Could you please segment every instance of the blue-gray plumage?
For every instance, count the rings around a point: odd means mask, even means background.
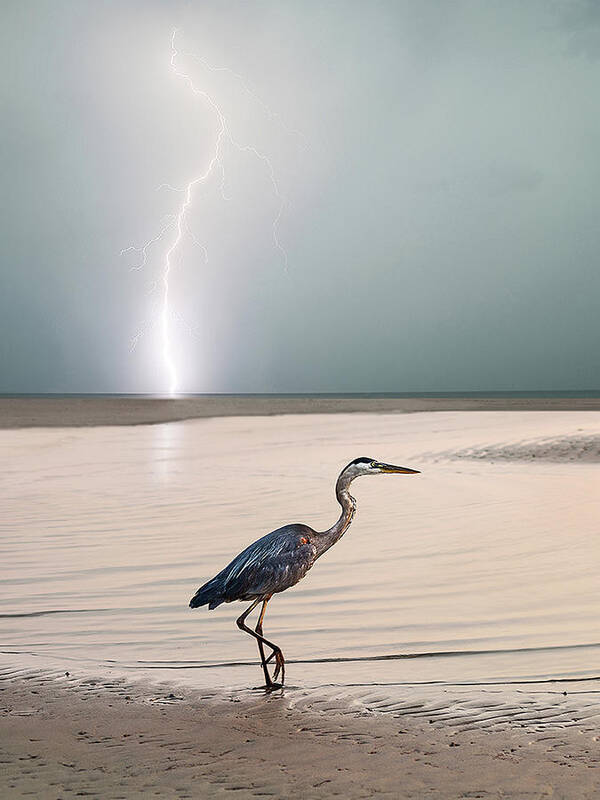
[[[341,472],[336,483],[336,497],[342,508],[341,516],[334,525],[326,531],[318,532],[303,524],[290,524],[271,532],[253,543],[238,555],[212,579],[199,588],[189,604],[191,608],[207,605],[211,610],[222,604],[237,601],[252,601],[251,605],[237,620],[238,627],[257,639],[266,685],[269,690],[283,685],[285,674],[285,661],[280,648],[263,637],[262,624],[268,602],[274,594],[279,593],[293,586],[304,577],[319,557],[344,535],[355,514],[356,502],[349,492],[350,483],[359,476],[384,473],[401,474],[416,474],[418,470],[386,464],[367,458],[358,458],[348,464]],[[255,630],[251,630],[245,623],[247,617],[259,603],[263,604]],[[268,664],[274,658],[276,664],[273,678],[269,675]],[[273,651],[269,657],[265,658],[264,644]],[[280,685],[275,683],[280,672],[282,676]]]

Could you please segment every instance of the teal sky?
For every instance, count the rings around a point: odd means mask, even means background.
[[[256,0],[188,2],[19,1],[2,4],[2,159],[0,392],[162,392],[168,384],[160,319],[165,254],[173,240],[172,222],[183,196],[159,185],[182,186],[208,168],[219,122],[211,106],[170,69],[172,31],[178,27],[178,46],[206,61],[182,55],[178,63],[218,104],[235,141],[268,155],[284,205],[276,231],[290,266],[273,242],[273,223],[281,209],[265,162],[226,143],[222,153],[223,169],[195,188],[170,276],[169,347],[181,391],[302,392],[587,389],[600,387],[599,155],[600,7],[596,2],[491,0],[487,2]],[[140,254],[121,250],[152,240],[166,225],[165,237],[150,248],[144,269],[132,270]],[[206,64],[228,67],[248,83],[229,72],[206,69]]]

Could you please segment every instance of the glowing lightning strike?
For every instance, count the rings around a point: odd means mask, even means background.
[[[189,228],[186,217],[192,203],[194,189],[199,184],[205,183],[217,169],[221,172],[221,194],[225,200],[225,170],[222,161],[222,150],[225,139],[241,153],[248,153],[260,161],[265,167],[279,206],[272,225],[272,237],[274,246],[281,254],[286,275],[288,270],[288,256],[279,239],[278,228],[286,205],[280,190],[271,161],[253,145],[241,144],[233,137],[220,107],[206,91],[197,87],[190,76],[177,65],[177,57],[181,54],[175,43],[177,29],[172,33],[170,67],[174,74],[185,82],[193,94],[203,99],[215,114],[217,127],[213,154],[205,170],[194,178],[183,188],[174,187],[169,184],[160,185],[183,195],[183,199],[176,213],[166,218],[167,222],[158,233],[141,247],[129,247],[121,251],[121,254],[134,251],[140,254],[142,261],[131,269],[141,269],[147,264],[149,247],[164,239],[168,232],[174,229],[176,235],[165,253],[160,281],[162,288],[162,301],[159,315],[162,359],[166,370],[170,395],[175,395],[178,387],[178,375],[171,345],[170,324],[172,319],[182,322],[181,316],[172,310],[170,298],[170,280],[175,255],[186,235],[203,250],[206,261],[207,255],[206,247],[198,242]],[[228,72],[242,83],[243,89],[253,97],[272,119],[279,119],[252,90],[241,76],[227,68],[210,66],[202,59],[184,52],[184,55],[196,58],[206,68],[215,72]],[[132,344],[133,349],[144,331],[140,331],[133,337]]]

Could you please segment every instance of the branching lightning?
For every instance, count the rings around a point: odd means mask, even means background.
[[[169,64],[172,72],[186,84],[191,93],[202,100],[216,118],[216,128],[212,152],[207,166],[183,187],[178,187],[165,183],[158,186],[182,195],[181,203],[173,214],[164,218],[158,232],[141,246],[130,246],[121,251],[122,255],[136,252],[139,256],[139,261],[130,268],[138,271],[147,265],[150,249],[162,242],[169,243],[163,256],[160,277],[152,286],[161,290],[158,319],[160,338],[160,356],[166,375],[169,395],[176,395],[179,383],[178,372],[172,346],[171,323],[175,321],[184,325],[191,334],[193,329],[172,306],[170,286],[177,253],[186,236],[203,252],[205,263],[208,259],[207,247],[198,241],[189,227],[187,216],[193,201],[195,188],[207,182],[217,171],[221,174],[220,189],[223,199],[228,199],[225,190],[225,167],[223,161],[223,147],[226,142],[239,152],[257,159],[265,169],[278,205],[277,211],[272,223],[272,241],[282,260],[284,271],[288,274],[288,256],[279,236],[279,227],[285,208],[285,200],[276,177],[275,171],[269,157],[253,145],[241,143],[234,137],[221,107],[206,90],[196,86],[192,77],[178,65],[178,56],[196,59],[207,71],[227,73],[240,82],[244,90],[272,120],[277,120],[288,133],[299,136],[298,132],[287,128],[280,119],[258,96],[242,76],[226,67],[213,67],[202,58],[191,53],[181,51],[176,47],[177,28],[171,36],[171,55]],[[147,329],[145,325],[132,339],[131,346],[132,351]]]

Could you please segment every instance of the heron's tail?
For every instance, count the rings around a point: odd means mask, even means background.
[[[210,610],[215,608],[225,601],[225,599],[222,594],[222,588],[219,581],[212,579],[197,590],[195,594],[191,599],[189,603],[190,608],[195,608],[208,605]]]

